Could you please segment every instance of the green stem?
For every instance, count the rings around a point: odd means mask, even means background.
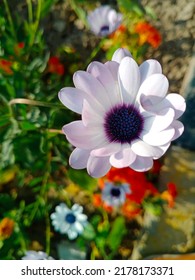
[[[30,0],[26,0],[27,2],[28,11],[29,23],[33,24],[32,23],[33,21],[33,16],[32,1]]]
[[[45,250],[48,255],[50,254],[51,239],[51,235],[50,222],[50,218],[48,212],[46,214],[46,248]]]
[[[23,98],[14,98],[16,99],[12,99],[9,103],[10,106],[17,104],[22,104],[36,106],[45,107],[54,108],[63,109],[67,109],[64,106],[56,104],[52,104],[47,102],[41,101],[32,100]]]
[[[42,1],[43,0],[38,0],[35,22],[32,21],[31,24],[31,30],[32,34],[31,38],[30,43],[29,42],[30,48],[34,43],[35,39],[39,25],[41,15]],[[29,6],[30,11],[29,18],[30,21],[30,18],[33,18],[32,11],[31,12],[32,6]]]
[[[8,0],[3,0],[5,7],[5,8],[7,15],[11,30],[11,32],[16,41],[17,41],[17,38],[15,30],[14,25],[10,11],[7,1]]]
[[[20,229],[19,237],[21,248],[24,253],[25,253],[27,249],[25,240],[23,235]]]

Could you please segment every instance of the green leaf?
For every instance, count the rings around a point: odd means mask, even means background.
[[[82,237],[88,240],[92,240],[94,239],[96,234],[95,235],[95,231],[93,227],[90,223],[88,223],[84,230],[82,234]]]
[[[15,161],[14,148],[12,141],[12,139],[7,139],[9,140],[4,141],[1,146],[0,164],[0,167],[3,168],[11,165],[14,164]]]
[[[122,241],[124,234],[125,236],[126,230],[125,221],[124,217],[121,216],[117,218],[116,219],[113,223],[111,231],[107,239],[107,244],[112,251],[116,251],[120,245]]]
[[[83,170],[79,170],[69,169],[68,172],[68,176],[72,181],[73,182],[83,188],[86,189],[93,191],[94,187],[95,189],[97,185],[97,180],[93,178],[92,178]]]
[[[36,130],[37,129],[35,125],[36,124],[31,123],[28,121],[21,121],[20,124],[21,129],[26,131],[31,130]]]
[[[41,14],[41,18],[44,18],[51,9],[52,7],[58,0],[49,0],[45,1],[42,1]]]
[[[118,0],[118,6],[123,9],[127,12],[135,12],[138,16],[142,16],[145,12],[145,11],[142,5],[136,0]]]
[[[162,205],[163,205],[163,201],[160,199],[152,199],[150,200],[145,200],[143,203],[143,208],[150,213],[157,216],[161,215],[161,214],[163,210]]]
[[[2,214],[10,210],[14,207],[14,200],[11,196],[7,194],[1,193],[0,196],[0,213]]]
[[[156,20],[157,19],[157,15],[155,13],[153,9],[147,6],[145,8],[146,14],[152,18],[152,19]]]

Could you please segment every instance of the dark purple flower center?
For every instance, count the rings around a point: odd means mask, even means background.
[[[106,26],[102,26],[99,33],[101,34],[99,35],[107,35],[109,32],[109,26],[105,25]]]
[[[113,197],[119,197],[120,196],[120,192],[121,193],[119,188],[112,188],[110,192]]]
[[[135,108],[131,105],[121,104],[123,105],[118,105],[112,108],[106,115],[104,125],[105,131],[108,138],[110,142],[117,142],[122,144],[127,143],[131,143],[131,142],[139,137],[141,132],[142,132],[144,121],[143,117],[141,115],[136,108]]]
[[[68,213],[65,218],[65,221],[70,224],[73,224],[76,220],[76,218],[74,214],[70,213]]]

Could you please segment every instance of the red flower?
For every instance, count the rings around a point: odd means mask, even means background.
[[[140,38],[139,39],[139,44],[142,45],[147,42],[148,43],[153,47],[156,48],[159,46],[162,40],[161,36],[158,30],[153,26],[146,22],[139,22],[135,27],[135,31],[139,34]]]
[[[51,56],[48,62],[48,72],[56,74],[60,76],[64,75],[65,71],[64,65],[60,62],[59,58],[55,56],[52,57]]]
[[[7,74],[12,75],[13,73],[12,68],[11,70],[12,62],[5,59],[0,59],[0,69]]]
[[[111,168],[110,170],[103,179],[105,179],[112,182],[123,182],[131,184],[132,182],[137,181],[135,182],[140,181],[142,182],[146,180],[146,178],[145,173],[141,172],[139,172],[135,171],[128,167],[124,168],[120,168],[120,169],[115,168]]]
[[[159,174],[160,171],[162,166],[161,162],[158,160],[154,160],[153,162],[153,166],[149,171],[150,173],[155,174]]]
[[[107,175],[102,178],[99,180],[99,184],[100,188],[104,187],[105,182],[110,182],[118,184],[123,183],[128,183],[131,191],[130,194],[126,195],[129,200],[138,204],[141,204],[145,197],[149,195],[154,195],[158,194],[158,192],[154,185],[150,182],[147,181],[146,174],[143,172],[138,172],[133,170],[128,167],[127,168],[123,168],[119,169],[115,168],[111,168]]]
[[[25,43],[23,42],[19,42],[17,45],[18,48],[23,49],[25,45]]]

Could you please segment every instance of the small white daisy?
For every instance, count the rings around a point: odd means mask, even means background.
[[[25,256],[22,257],[22,260],[55,260],[51,257],[49,256],[44,252],[40,251],[36,251],[30,250],[25,253]]]
[[[162,73],[162,69],[160,63],[153,59],[146,60],[139,67],[128,51],[123,49],[118,49],[114,54],[111,61],[106,62],[105,64],[95,61],[88,66],[87,71],[77,71],[73,77],[75,88],[68,87],[63,89],[59,92],[59,98],[64,105],[73,111],[82,115],[81,119],[65,125],[63,131],[68,141],[77,148],[72,153],[69,161],[71,166],[76,169],[80,169],[87,168],[88,173],[93,177],[102,177],[110,170],[111,166],[118,168],[128,167],[141,172],[149,170],[153,165],[153,160],[161,157],[168,149],[172,141],[176,139],[183,133],[184,127],[178,119],[186,109],[185,99],[180,95],[175,93],[167,94],[169,85],[168,79]]]
[[[126,194],[130,193],[130,190],[129,185],[124,183],[124,184],[117,185],[112,183],[109,183],[107,182],[102,192],[102,199],[107,205],[117,207],[123,204],[125,204],[124,203],[126,199]]]
[[[55,212],[51,214],[52,225],[53,225],[55,230],[60,232],[62,234],[67,234],[69,239],[72,240],[78,237],[83,231],[87,223],[87,216],[81,212],[83,212],[83,207],[77,204],[74,204],[70,210],[64,203],[59,204],[61,205],[56,206],[55,211]]]
[[[118,28],[121,23],[122,19],[122,14],[118,13],[113,9],[109,6],[105,5],[107,6],[102,6],[97,8],[92,12],[88,15],[87,20],[88,18],[89,25],[92,31],[97,35],[102,36],[106,36],[112,33]]]

